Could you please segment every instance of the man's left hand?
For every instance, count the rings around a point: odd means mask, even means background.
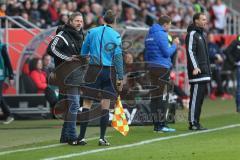
[[[117,88],[118,92],[121,92],[123,88],[123,80],[117,80],[116,83]]]

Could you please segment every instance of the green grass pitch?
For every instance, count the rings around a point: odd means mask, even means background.
[[[78,160],[76,159],[87,160],[120,160],[124,159],[151,160],[235,160],[240,159],[240,114],[235,112],[235,105],[234,101],[224,101],[220,99],[213,101],[206,99],[202,111],[202,123],[205,127],[209,128],[209,132],[196,134],[187,130],[187,112],[184,110],[177,111],[177,117],[178,121],[174,124],[170,124],[170,126],[177,129],[177,132],[173,133],[156,133],[152,132],[153,126],[130,126],[130,130],[129,135],[125,137],[113,129],[109,127],[107,135],[108,139],[111,143],[111,146],[107,147],[98,147],[98,141],[99,127],[89,127],[87,131],[88,143],[86,146],[73,146],[58,144],[62,121],[58,120],[44,120],[22,121],[15,121],[8,125],[0,125],[0,160],[36,160],[44,159],[48,160],[61,159]],[[218,129],[220,128],[236,124],[235,127]]]

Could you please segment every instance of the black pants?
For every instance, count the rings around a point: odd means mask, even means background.
[[[223,71],[218,68],[214,68],[213,70],[212,68],[212,79],[214,79],[216,81],[217,85],[216,95],[221,96],[224,92],[223,86],[222,83],[221,71]]]
[[[198,124],[199,124],[200,120],[201,110],[204,99],[206,88],[208,83],[206,82],[203,82],[199,83],[191,84],[190,93],[189,111],[188,117],[189,123],[193,125]]]
[[[11,114],[10,110],[3,97],[2,91],[3,87],[3,85],[4,81],[2,80],[0,80],[0,105],[5,118],[11,115]]]
[[[174,86],[174,93],[178,96],[182,98],[183,97],[187,97],[187,95],[179,86],[175,85]]]
[[[164,92],[167,87],[169,81],[169,77],[170,73],[168,69],[159,67],[151,67],[149,71],[150,75],[151,85],[157,87],[157,89],[151,92],[151,99],[150,106],[152,114],[154,127],[155,126],[165,126],[166,124],[166,115],[167,101],[165,100],[163,100],[163,96]]]

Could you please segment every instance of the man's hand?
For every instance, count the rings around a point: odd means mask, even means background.
[[[79,56],[77,55],[73,55],[66,60],[67,61],[69,62],[74,61],[80,61]]]
[[[15,80],[11,79],[9,81],[10,86],[14,87],[12,86],[14,86],[14,81]]]
[[[117,88],[118,92],[121,92],[123,88],[123,80],[117,80],[116,83]]]
[[[216,63],[220,64],[223,63],[223,59],[221,55],[220,54],[216,54],[215,58],[216,56]]]
[[[173,44],[179,45],[180,43],[180,41],[178,37],[176,37],[175,39],[174,37]]]
[[[201,71],[199,68],[195,68],[192,73],[193,75],[197,75],[202,72]]]
[[[83,63],[87,63],[88,64],[90,60],[90,56],[88,55],[86,56],[82,56]]]
[[[80,55],[72,55],[73,58],[71,59],[74,61],[80,61]]]

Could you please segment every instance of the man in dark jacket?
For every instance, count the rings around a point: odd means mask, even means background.
[[[13,71],[10,60],[8,54],[6,45],[1,42],[0,43],[0,105],[5,118],[6,118],[6,121],[3,122],[3,124],[7,124],[11,123],[14,119],[14,118],[11,113],[9,108],[4,99],[2,94],[3,84],[5,80],[6,77],[10,78],[9,79],[10,85],[14,86],[14,79],[13,81],[14,76]]]
[[[236,63],[240,61],[240,35],[238,35],[236,39],[232,41],[232,43],[225,49],[224,53],[226,57],[225,61],[224,62],[223,70],[231,70],[231,71],[235,69],[236,69]]]
[[[169,128],[166,123],[165,113],[166,103],[163,99],[164,90],[169,80],[170,70],[172,66],[171,59],[177,48],[177,44],[179,44],[179,39],[174,39],[172,45],[169,45],[168,36],[168,31],[171,25],[171,18],[167,16],[161,16],[159,19],[159,23],[154,25],[150,28],[146,38],[145,39],[145,53],[144,57],[146,62],[147,62],[150,76],[151,84],[157,87],[158,89],[151,93],[151,101],[150,105],[152,114],[154,127],[154,131],[161,132],[172,132],[176,129]]]
[[[216,95],[219,96],[221,96],[222,99],[232,99],[232,96],[229,94],[224,92],[222,81],[223,83],[222,78],[221,71],[222,73],[223,56],[222,51],[219,46],[215,41],[214,39],[214,35],[211,33],[209,33],[208,36],[208,46],[210,63],[212,74],[212,79],[216,81],[217,85],[217,86],[216,90],[211,87],[211,90],[210,99],[214,100],[216,99]]]
[[[224,65],[223,70],[229,70],[233,71],[237,66],[237,85],[236,98],[236,102],[237,112],[239,112],[240,114],[240,35],[238,35],[236,39],[237,40],[232,41],[232,43],[228,46],[224,52],[226,56],[226,57]]]
[[[77,57],[79,55],[83,41],[83,32],[82,34],[83,18],[81,12],[76,12],[71,15],[67,24],[58,28],[57,33],[53,41],[49,44],[48,51],[54,58],[56,68],[57,67],[66,61],[71,62],[75,60],[78,60]],[[80,101],[80,93],[79,87],[73,85],[78,81],[81,76],[81,72],[77,72],[73,71],[70,75],[65,81],[67,85],[71,85],[73,86],[68,86],[64,94],[66,94],[66,99],[71,100],[71,104],[69,107],[68,112],[65,113],[65,121],[63,125],[62,132],[60,140],[60,143],[64,143],[68,142],[71,145],[77,145],[76,120],[78,111],[80,107],[79,101]],[[66,74],[62,76],[67,76]],[[63,86],[58,86],[61,87]]]
[[[200,118],[201,110],[205,94],[206,87],[207,83],[211,80],[210,71],[209,57],[206,40],[204,33],[204,27],[206,26],[207,22],[207,18],[205,14],[203,13],[196,13],[193,17],[193,24],[190,25],[187,30],[186,42],[187,58],[188,62],[187,63],[188,74],[189,82],[191,86],[190,92],[189,115],[188,119],[189,121],[189,130],[203,130],[206,128],[203,128],[200,124]]]

